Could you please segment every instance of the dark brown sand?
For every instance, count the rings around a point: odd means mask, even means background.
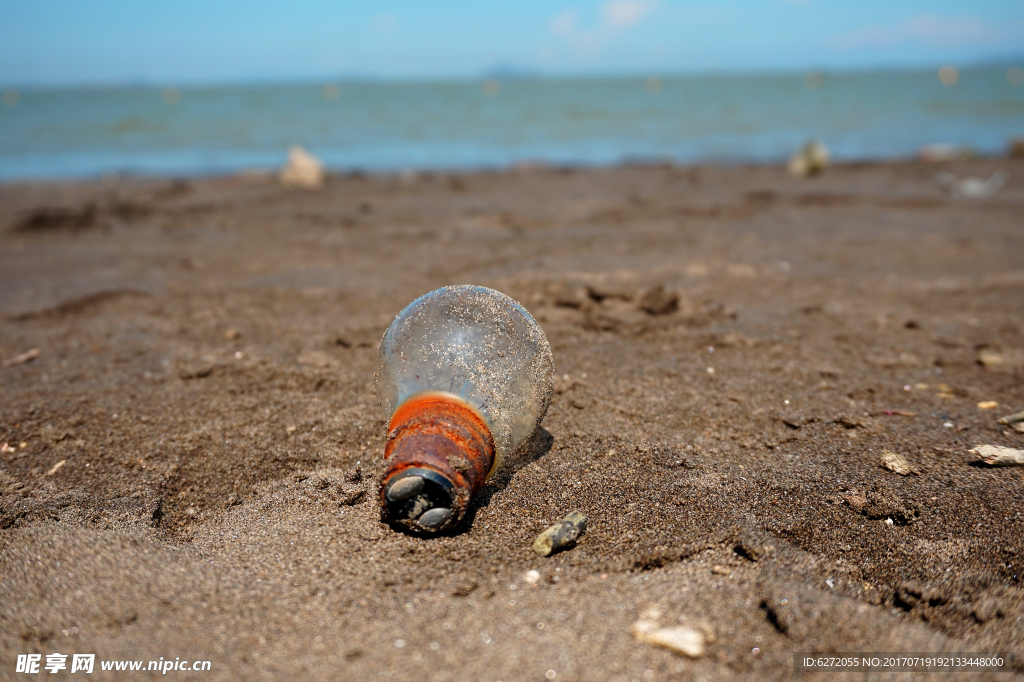
[[[0,588],[0,678],[13,678],[17,653],[96,653],[99,660],[209,659],[209,673],[169,672],[167,679],[635,680],[792,678],[794,651],[909,652],[1024,651],[1024,469],[973,466],[969,448],[980,443],[1024,447],[1024,435],[995,423],[998,416],[1024,409],[1024,163],[982,159],[942,166],[911,163],[841,166],[811,180],[790,179],[780,167],[695,168],[633,167],[588,171],[545,169],[420,178],[331,177],[323,192],[290,191],[261,178],[0,186],[0,351],[4,360],[38,347],[39,357],[0,371]],[[394,314],[421,293],[455,282],[492,286],[520,300],[540,321],[552,343],[558,379],[552,408],[523,458],[494,477],[459,533],[433,540],[407,537],[380,523],[375,479],[384,434],[372,384],[377,341]],[[707,633],[706,653],[694,661],[634,640],[630,627],[647,606],[661,607],[663,624],[682,624]],[[530,550],[536,534],[574,508],[588,513],[591,525],[576,548],[542,560]],[[938,172],[986,176],[997,169],[1008,175],[1007,188],[988,201],[949,197],[933,180]],[[904,477],[878,466],[884,449],[903,455],[918,472]],[[980,351],[1002,358],[1002,364],[979,365]],[[985,680],[981,673],[935,678]]]

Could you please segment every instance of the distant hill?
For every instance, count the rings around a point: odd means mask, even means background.
[[[538,78],[542,76],[542,72],[532,68],[517,65],[509,63],[499,63],[485,70],[482,76],[485,78],[491,78],[500,80],[529,79]]]

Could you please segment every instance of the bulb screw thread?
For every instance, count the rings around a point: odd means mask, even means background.
[[[383,456],[387,464],[379,492],[383,520],[410,532],[421,533],[438,533],[455,527],[465,516],[471,500],[481,489],[495,461],[495,449],[493,437],[482,416],[461,400],[447,394],[427,394],[407,400],[393,413]]]

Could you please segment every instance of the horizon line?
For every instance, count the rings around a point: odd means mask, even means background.
[[[551,71],[500,63],[474,74],[432,75],[339,74],[319,76],[299,75],[288,77],[249,77],[177,80],[139,77],[114,80],[85,80],[74,82],[27,81],[0,83],[0,88],[27,91],[89,89],[157,89],[170,87],[191,89],[204,88],[314,84],[319,85],[331,84],[478,83],[489,80],[508,81],[647,79],[653,77],[663,80],[682,78],[733,77],[803,77],[810,73],[844,75],[925,72],[947,66],[949,62],[933,62],[929,59],[928,63],[889,65],[827,66],[764,68],[737,68],[731,67],[695,69],[637,70],[594,72]],[[960,65],[952,64],[960,71],[1003,68],[1024,67],[1024,54],[1011,56],[973,60]]]

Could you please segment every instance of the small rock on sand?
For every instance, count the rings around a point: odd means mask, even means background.
[[[289,148],[289,162],[280,170],[279,179],[284,186],[305,189],[318,189],[324,186],[325,177],[323,165],[317,158],[310,154],[300,146],[296,145]]]
[[[645,291],[640,297],[638,303],[638,307],[642,310],[652,315],[663,315],[675,311],[678,307],[679,296],[674,292],[666,290],[664,286],[660,284]]]
[[[977,358],[977,362],[982,365],[988,367],[997,366],[1002,364],[1003,360],[1001,355],[993,351],[985,349],[979,352]]]
[[[1024,349],[1020,348],[1006,348],[999,352],[989,349],[982,349],[977,355],[977,363],[988,368],[996,368],[1013,371],[1016,368],[1024,367]]]
[[[826,146],[820,142],[813,140],[807,143],[794,155],[790,159],[788,163],[788,171],[792,176],[802,178],[812,176],[823,172],[828,166],[830,162],[830,154]]]
[[[587,522],[587,516],[579,511],[573,511],[560,521],[544,530],[536,539],[533,545],[533,550],[540,556],[548,556],[560,550],[573,547],[576,541],[586,528]]]
[[[884,450],[880,458],[880,466],[896,473],[900,475],[905,476],[918,473],[902,455],[888,450]]]
[[[1020,450],[1007,447],[986,444],[984,445],[979,445],[969,451],[970,453],[979,455],[982,462],[990,466],[1024,466],[1024,450]]]

